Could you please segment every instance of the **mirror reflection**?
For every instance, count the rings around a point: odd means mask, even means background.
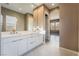
[[[17,20],[16,17],[10,16],[6,16],[6,31],[9,31],[16,30],[16,24]]]

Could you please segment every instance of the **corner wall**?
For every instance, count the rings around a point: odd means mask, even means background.
[[[50,20],[57,19],[59,19],[59,8],[55,8],[55,9],[50,11]]]

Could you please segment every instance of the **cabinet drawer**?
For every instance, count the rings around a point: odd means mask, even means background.
[[[28,51],[27,44],[27,40],[26,39],[22,39],[24,40],[17,41],[17,45],[18,51],[18,55],[22,55],[24,53]]]
[[[1,44],[6,44],[11,42],[17,39],[15,38],[17,37],[11,37],[9,38],[4,38],[1,40]]]
[[[36,41],[34,40],[30,40],[32,41],[28,41],[28,49],[30,50],[35,47]]]

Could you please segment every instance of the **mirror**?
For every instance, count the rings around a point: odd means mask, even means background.
[[[6,17],[2,16],[0,22],[1,20],[0,24],[0,28],[3,28],[1,29],[0,30],[2,32],[7,32],[15,30],[16,32],[16,26],[17,18],[13,16],[6,15]]]
[[[16,30],[16,24],[17,20],[16,17],[12,16],[6,16],[6,31],[9,31]]]
[[[5,32],[11,32],[9,33],[16,31],[14,32],[25,31],[32,31],[33,25],[33,15],[29,13],[24,14],[22,13],[17,12],[4,7],[1,8],[1,14],[3,15],[2,19],[3,18],[2,22],[3,20],[2,25],[2,30],[0,31]]]

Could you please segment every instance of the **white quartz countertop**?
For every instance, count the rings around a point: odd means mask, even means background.
[[[17,34],[12,34],[9,32],[2,32],[1,34],[1,38],[7,38],[12,37],[25,35],[29,35],[35,32],[24,31],[20,31],[20,32],[15,33]]]
[[[11,34],[10,32],[2,32],[1,34],[1,38],[6,38],[18,36],[29,35],[36,33],[38,32],[34,32],[26,31],[20,31],[15,34]]]

